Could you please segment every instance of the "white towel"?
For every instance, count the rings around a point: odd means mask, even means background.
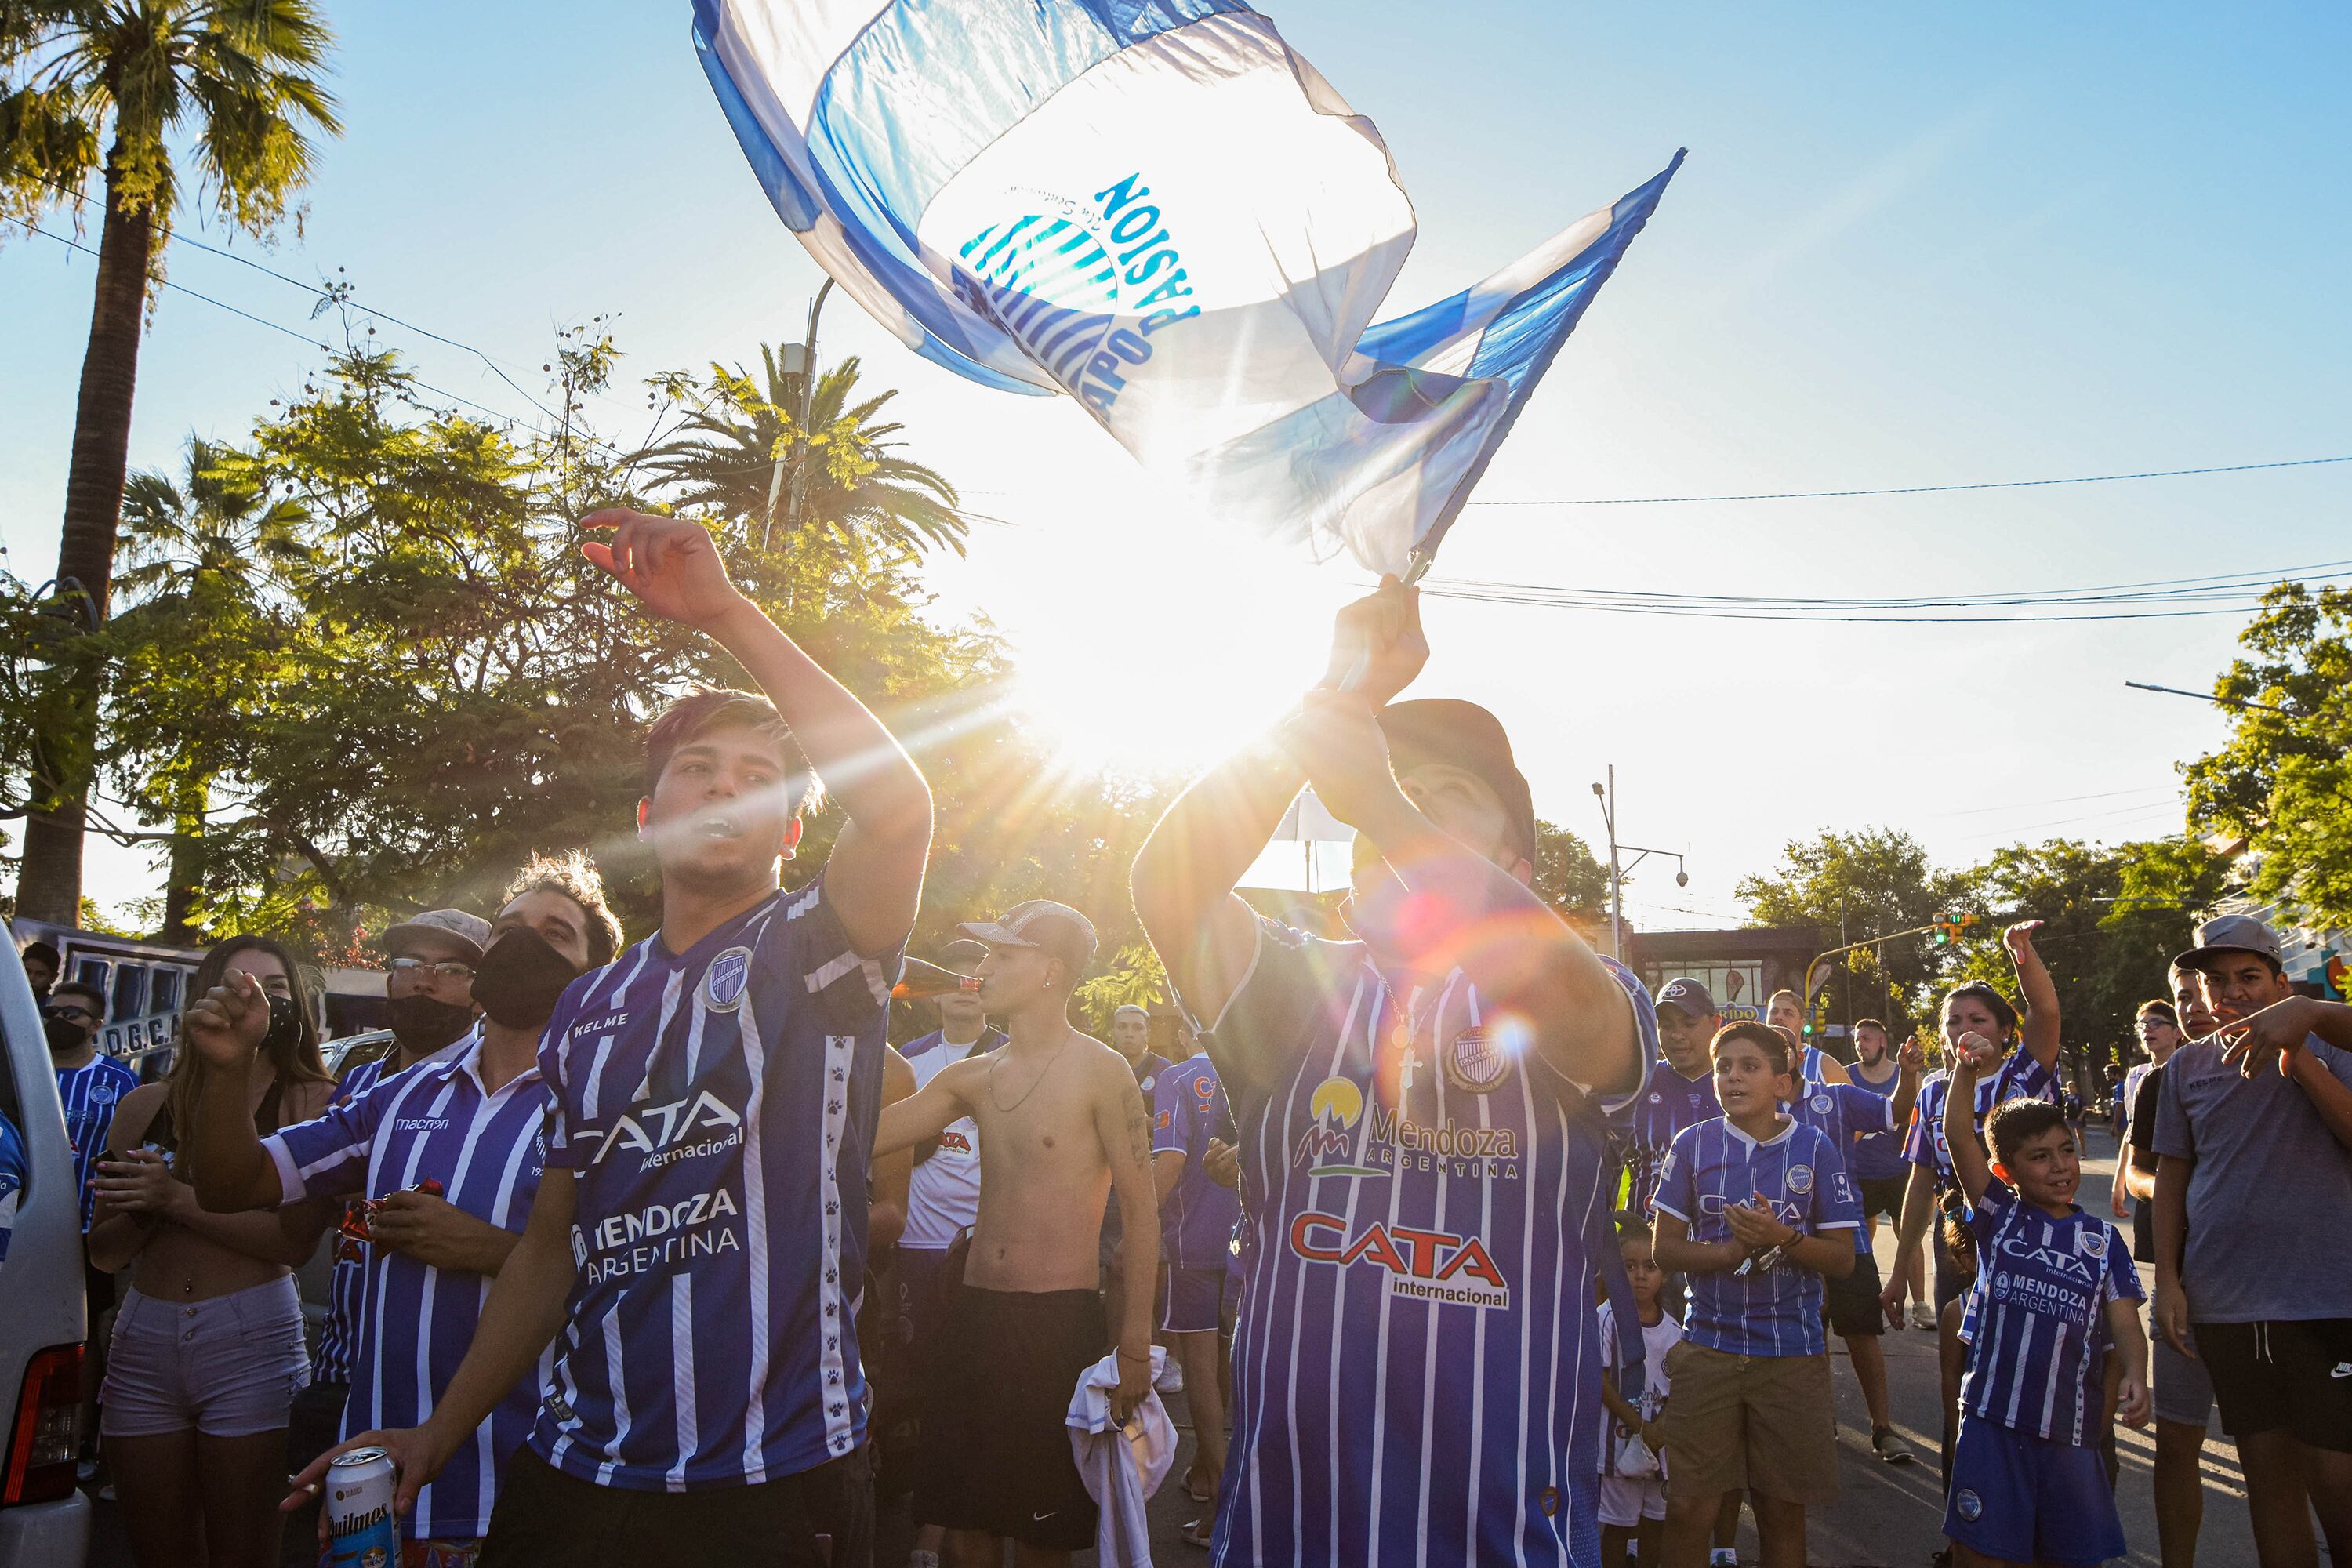
[[[1076,1387],[1066,1415],[1076,1465],[1087,1489],[1098,1505],[1097,1554],[1102,1568],[1150,1568],[1151,1560],[1146,1503],[1166,1478],[1176,1454],[1175,1432],[1157,1393],[1148,1384],[1145,1401],[1132,1412],[1122,1433],[1111,1420],[1111,1402],[1119,1380],[1116,1353],[1089,1367]],[[1156,1346],[1151,1351],[1151,1380],[1155,1383],[1165,1366],[1166,1350]]]

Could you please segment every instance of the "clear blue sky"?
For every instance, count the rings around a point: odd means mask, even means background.
[[[2310,457],[2352,451],[2347,144],[2352,16],[2329,8],[1413,5],[1297,0],[1273,10],[1286,37],[1382,129],[1421,218],[1421,240],[1391,302],[1413,306],[1463,285],[1648,176],[1683,144],[1691,159],[1484,481],[1481,499],[1865,488]],[[2233,619],[1981,627],[1741,625],[1433,603],[1430,690],[1484,700],[1512,727],[1544,816],[1596,832],[1589,782],[1616,763],[1627,838],[1690,852],[1690,889],[1647,867],[1630,895],[1638,924],[1702,925],[1738,911],[1731,883],[1818,827],[1893,824],[1958,863],[2021,836],[2143,837],[2179,826],[2174,767],[2221,733],[2200,704],[2124,690],[2126,678],[2203,689],[2231,651]],[[627,374],[755,356],[759,342],[796,335],[817,274],[761,201],[693,59],[684,5],[333,5],[346,137],[324,147],[304,226],[267,258],[305,278],[347,266],[362,299],[536,372],[556,324],[617,310]],[[1129,460],[1070,407],[990,394],[933,371],[836,300],[822,348],[896,385],[915,448],[1011,527],[976,530],[971,563],[940,574],[943,615],[982,609],[1027,649],[1045,705],[1073,709],[1145,692],[1159,735],[1124,731],[1136,753],[1195,757],[1277,708],[1315,672],[1329,609],[1355,588],[1352,572],[1235,558],[1160,521]],[[1608,587],[1830,595],[2069,586],[2339,558],[2352,467],[2258,475],[1931,498],[1471,513],[1445,546],[1444,575]],[[21,235],[0,246],[0,536],[20,577],[49,575],[92,268]],[[142,361],[133,463],[168,465],[189,431],[234,438],[317,359],[299,343],[178,295],[162,299]],[[173,279],[300,329],[306,299],[233,263],[179,247]],[[520,413],[523,400],[456,354],[386,329],[439,384]],[[95,857],[92,893],[109,903],[151,881],[133,857]],[[612,408],[616,434],[644,410],[625,386]]]

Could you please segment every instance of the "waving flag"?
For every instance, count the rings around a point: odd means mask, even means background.
[[[1144,465],[1181,480],[1192,503],[1381,572],[1423,568],[1538,380],[1649,214],[1678,163],[1462,295],[1372,326],[1414,237],[1414,217],[1381,137],[1258,13],[1223,0],[695,0],[695,42],[721,105],[775,209],[828,274],[915,352],[1001,390],[1070,395]]]

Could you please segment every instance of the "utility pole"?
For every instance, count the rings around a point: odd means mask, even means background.
[[[1601,805],[1608,840],[1611,886],[1611,954],[1621,963],[1626,962],[1623,948],[1622,881],[1643,859],[1654,854],[1674,858],[1677,863],[1675,880],[1678,887],[1687,887],[1688,879],[1682,853],[1630,845],[1621,845],[1616,835],[1613,763],[1606,769],[1607,784],[1594,783],[1591,787]],[[1620,849],[1635,850],[1634,859],[1620,868]]]
[[[786,513],[788,535],[797,531],[805,497],[807,469],[811,456],[809,442],[816,363],[815,351],[820,315],[826,298],[835,283],[828,276],[812,301],[803,345],[784,345],[784,369],[787,374],[797,372],[801,380],[797,418],[800,452],[793,468]],[[762,552],[767,552],[772,530],[777,488],[774,479],[782,477],[784,458],[779,456],[770,489],[768,518],[761,542]]]

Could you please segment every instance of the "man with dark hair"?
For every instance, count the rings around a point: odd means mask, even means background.
[[[96,1033],[104,1020],[108,1004],[101,987],[71,979],[48,988],[41,1010],[73,1158],[77,1190],[80,1194],[81,1229],[86,1239],[93,1215],[95,1165],[104,1153],[112,1120],[123,1098],[139,1087],[139,1073],[127,1064],[95,1049]],[[113,1276],[89,1262],[85,1239],[85,1290],[91,1365],[83,1381],[84,1431],[94,1445],[98,1429],[95,1417],[115,1295]]]
[[[1234,1437],[1213,1536],[1217,1563],[1361,1568],[1415,1562],[1587,1561],[1596,1549],[1602,1351],[1591,1339],[1596,1274],[1615,1275],[1621,1353],[1641,1354],[1640,1328],[1612,1228],[1612,1168],[1605,1116],[1641,1091],[1657,1037],[1648,994],[1626,969],[1597,954],[1528,889],[1536,843],[1531,796],[1500,722],[1484,709],[1454,700],[1392,702],[1427,659],[1415,594],[1391,579],[1339,614],[1328,672],[1290,717],[1190,785],[1151,833],[1133,869],[1134,904],[1189,1014],[1197,1019],[1238,1123],[1248,1279],[1234,1342]],[[1327,940],[1260,916],[1234,889],[1304,785],[1356,834],[1348,941]]]
[[[1788,1031],[1796,1041],[1797,1079],[1802,1083],[1845,1083],[1851,1078],[1844,1065],[1810,1042],[1806,1034],[1803,1002],[1795,991],[1784,988],[1773,992],[1768,1000],[1765,1023]]]
[[[2315,1511],[2334,1561],[2352,1561],[2352,1011],[2299,997],[2284,972],[2279,937],[2266,923],[2247,915],[2223,915],[2198,927],[2197,944],[2175,962],[2197,974],[2219,1033],[2180,1047],[2164,1068],[2154,1142],[2159,1160],[2153,1190],[2158,1329],[2178,1352],[2200,1357],[2210,1376],[2224,1429],[2237,1443],[2262,1568],[2310,1568],[2316,1562],[2310,1521]]]
[[[1722,1024],[1722,1016],[1707,988],[1696,978],[1677,977],[1661,987],[1654,1000],[1660,1054],[1651,1066],[1644,1091],[1612,1119],[1626,1171],[1625,1207],[1647,1226],[1660,1165],[1676,1136],[1685,1128],[1722,1115],[1715,1090],[1710,1043]],[[1680,1304],[1679,1276],[1671,1276],[1668,1290],[1669,1302]]]
[[[986,944],[979,1001],[1008,1025],[1003,1049],[950,1064],[883,1117],[875,1148],[884,1153],[916,1144],[967,1117],[979,1123],[983,1172],[979,1215],[954,1300],[941,1327],[927,1390],[914,1520],[943,1529],[941,1561],[954,1568],[995,1568],[1009,1539],[1023,1564],[1053,1564],[1097,1542],[1097,1510],[1074,1459],[1066,1417],[1076,1388],[1113,1335],[1097,1287],[1102,1209],[1116,1188],[1129,1216],[1117,1290],[1115,1419],[1120,1423],[1150,1394],[1152,1290],[1160,1247],[1148,1117],[1127,1060],[1068,1024],[1069,995],[1096,953],[1096,931],[1077,910],[1035,899],[960,931]]]
[[[339,1434],[422,1420],[456,1372],[478,1325],[481,1304],[516,1243],[542,1176],[545,1098],[536,1057],[540,1033],[566,987],[591,964],[597,932],[617,931],[593,867],[577,857],[534,860],[513,879],[468,986],[484,1016],[459,1049],[378,1079],[319,1118],[260,1137],[234,1100],[205,1099],[192,1151],[198,1199],[215,1210],[268,1208],[330,1196],[362,1200],[356,1234],[362,1308]],[[520,1381],[400,1522],[413,1557],[449,1564],[467,1561],[486,1531],[501,1474],[533,1421],[541,1384],[536,1376]],[[251,989],[229,985],[196,1000],[187,1013],[187,1037],[211,1067],[243,1071],[265,1022],[266,1007],[247,1007]]]
[[[46,941],[37,940],[26,944],[19,954],[37,1003],[45,1001],[58,977],[62,960],[58,949]]]
[[[392,1450],[404,1509],[563,1332],[533,1428],[505,1476],[483,1552],[485,1564],[624,1560],[643,1568],[735,1561],[811,1567],[822,1561],[813,1517],[845,1489],[866,1489],[866,1386],[850,1320],[866,1258],[869,1155],[881,1090],[888,980],[917,910],[931,828],[930,794],[912,762],[879,721],[734,587],[702,523],[612,510],[582,524],[615,532],[583,551],[654,615],[709,636],[766,694],[698,692],[674,704],[649,733],[647,790],[635,816],[661,872],[661,930],[568,990],[554,1010],[537,1058],[548,1092],[546,1170],[524,1231],[497,1277],[469,1352],[422,1426],[361,1436]],[[779,863],[799,846],[814,769],[846,815],[825,869],[791,893],[778,889]]]
[[[2201,1462],[2213,1402],[2212,1384],[2202,1361],[2177,1348],[2159,1332],[2153,1336],[2149,1370],[2154,1417],[2154,1502],[2163,1568],[2191,1568],[2203,1514],[2204,1492]],[[2133,1066],[2124,1082],[2125,1131],[2116,1160],[2116,1184],[2129,1202],[2134,1258],[2153,1267],[2156,1258],[2153,1198],[2159,1159],[2152,1144],[2158,1118],[2164,1069],[2189,1036],[2213,1032],[2198,973],[2175,963],[2168,973],[2174,1001],[2146,1001],[2137,1011],[2135,1029],[2152,1059]]]

